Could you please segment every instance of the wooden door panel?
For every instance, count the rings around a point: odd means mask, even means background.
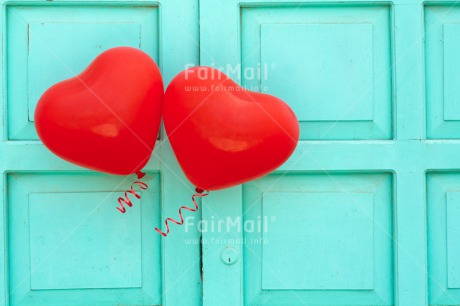
[[[460,34],[460,8],[456,7],[435,5],[429,5],[425,7],[425,24],[426,42],[425,46],[426,62],[427,118],[427,137],[433,139],[458,139],[460,136],[460,105],[459,101],[460,95],[458,84],[460,80],[458,72],[460,67],[460,61],[458,57],[460,50],[460,44],[458,38]]]
[[[243,204],[245,223],[262,221],[261,230],[244,232],[244,280],[245,300],[247,305],[299,305],[306,302],[316,305],[330,305],[333,300],[333,305],[391,305],[393,301],[393,218],[392,175],[387,173],[350,174],[297,174],[275,174],[244,185],[243,192]]]
[[[134,205],[126,215],[114,214],[114,206],[118,195],[128,188],[130,183],[118,177],[105,175],[68,173],[64,174],[36,173],[11,173],[7,175],[8,209],[8,247],[9,292],[11,305],[113,305],[118,303],[125,304],[161,304],[161,238],[157,235],[152,235],[152,228],[160,223],[159,173],[146,175],[146,181],[151,187],[146,191],[140,191],[142,199],[133,201]]]
[[[313,6],[297,5],[249,7],[241,6],[242,83],[246,88],[258,91],[267,91],[285,100],[293,109],[298,117],[301,128],[301,139],[306,140],[329,139],[390,139],[392,135],[392,95],[391,74],[388,70],[391,66],[391,40],[390,7],[386,5],[378,6],[344,5]],[[249,72],[260,70],[260,76],[253,77]]]
[[[140,5],[135,3],[118,6],[113,6],[109,4],[97,3],[90,5],[49,4],[41,6],[11,3],[5,6],[6,28],[7,90],[9,118],[8,123],[8,138],[15,140],[29,140],[38,138],[34,126],[34,110],[39,98],[47,88],[59,81],[73,76],[79,73],[101,52],[112,47],[121,46],[130,46],[142,49],[150,55],[158,64],[159,54],[159,18],[157,5]]]
[[[459,236],[460,230],[459,226],[460,214],[460,178],[458,173],[438,173],[430,172],[427,177],[427,183],[428,243],[428,262],[430,303],[437,305],[450,305],[458,303],[460,299],[460,276],[459,267],[460,249]]]

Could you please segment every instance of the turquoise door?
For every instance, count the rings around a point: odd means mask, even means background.
[[[164,132],[160,133],[154,156],[146,167],[148,190],[141,192],[142,197],[124,216],[116,210],[118,196],[128,188],[134,177],[122,177],[99,174],[66,163],[49,152],[38,140],[33,123],[35,104],[45,89],[57,81],[77,74],[99,53],[111,47],[122,45],[137,47],[148,53],[160,66],[166,84],[187,65],[197,65],[199,60],[198,5],[196,0],[162,1],[3,1],[2,6],[2,83],[0,162],[1,180],[0,215],[0,305],[20,306],[88,305],[201,305],[200,245],[184,245],[183,237],[198,237],[198,231],[174,234],[164,240],[153,229],[160,225],[162,216],[174,215],[179,205],[188,200],[192,190],[171,158],[172,154],[165,139]]]
[[[275,1],[199,0],[130,1],[4,1],[2,8],[2,52],[0,150],[0,305],[20,306],[95,305],[335,305],[460,305],[460,92],[458,88],[460,63],[460,7],[455,2],[410,0],[382,1]],[[146,168],[149,189],[142,192],[142,198],[123,216],[115,210],[116,197],[129,186],[132,179],[89,172],[58,159],[43,147],[34,130],[33,117],[36,100],[47,87],[57,81],[80,72],[99,52],[119,44],[142,48],[159,63],[166,84],[185,67],[201,64],[220,68],[248,89],[275,94],[291,105],[300,120],[301,139],[295,154],[277,172],[245,185],[212,193],[203,200],[201,213],[188,214],[184,227],[173,226],[171,234],[164,240],[154,230],[164,217],[176,217],[178,207],[189,203],[193,190],[184,177],[162,130],[153,156]]]
[[[232,189],[211,193],[203,205],[203,220],[209,224],[203,232],[203,304],[211,305],[460,305],[460,146],[458,141],[460,134],[460,7],[449,1],[396,0],[391,2],[367,1],[274,1],[200,0],[200,64],[221,67],[246,88],[275,94],[289,103],[300,120],[301,140],[293,156],[276,173]],[[224,230],[213,230],[219,223],[225,225]]]

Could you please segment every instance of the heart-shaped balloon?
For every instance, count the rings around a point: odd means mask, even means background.
[[[215,190],[229,187],[249,181],[269,173],[285,162],[294,151],[299,139],[299,126],[296,116],[287,104],[274,96],[245,90],[220,71],[209,67],[196,67],[184,71],[175,77],[168,87],[165,95],[164,110],[164,124],[172,147],[180,165],[187,177],[196,187],[206,190]]]
[[[153,151],[160,124],[162,112],[163,83],[160,71],[156,64],[146,53],[132,47],[116,47],[101,53],[81,74],[52,86],[40,98],[35,111],[35,124],[39,137],[50,150],[62,158],[78,165],[102,172],[124,175],[137,172],[147,163]]]

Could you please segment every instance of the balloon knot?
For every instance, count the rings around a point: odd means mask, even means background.
[[[141,171],[137,171],[136,174],[138,179],[142,179],[145,175],[145,173]]]
[[[195,190],[196,193],[201,194],[206,190],[196,187]]]

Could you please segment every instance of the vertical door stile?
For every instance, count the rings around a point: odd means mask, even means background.
[[[190,225],[201,219],[201,209],[196,213],[185,212],[183,217],[187,220],[182,227],[170,222],[171,230],[169,235],[162,239],[162,305],[188,305],[193,306],[202,304],[202,296],[201,265],[200,234],[195,226]],[[189,67],[199,65],[199,39],[198,0],[168,0],[161,1],[160,10],[161,27],[160,32],[162,68],[165,89],[176,74]],[[194,188],[187,180],[178,164],[168,140],[164,126],[161,127],[161,138],[155,150],[161,161],[161,218],[160,229],[165,230],[164,220],[169,217],[179,220],[178,210],[182,205],[193,207],[190,197],[194,192]],[[153,228],[152,235],[158,235]]]

